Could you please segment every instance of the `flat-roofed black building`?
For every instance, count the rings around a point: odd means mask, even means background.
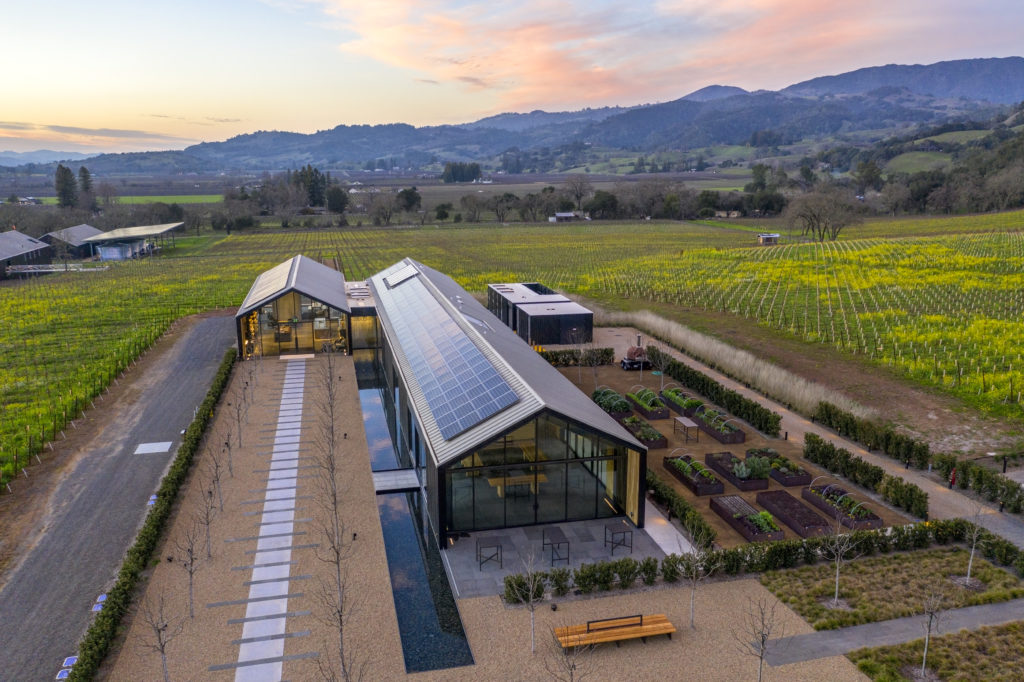
[[[539,283],[505,283],[488,285],[487,295],[488,309],[503,323],[531,345],[547,345],[587,343],[593,339],[593,313],[583,306]]]

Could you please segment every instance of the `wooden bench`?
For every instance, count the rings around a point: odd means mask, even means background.
[[[588,621],[586,624],[555,628],[555,635],[564,650],[574,647],[588,646],[615,641],[617,647],[622,640],[640,638],[645,644],[647,636],[668,635],[669,639],[676,630],[664,614],[651,614]]]

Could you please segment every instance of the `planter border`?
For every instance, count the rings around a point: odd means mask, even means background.
[[[663,449],[668,447],[668,442],[667,437],[658,432],[661,436],[660,440],[650,441],[646,441],[640,438],[637,434],[638,429],[631,428],[631,426],[625,423],[624,418],[618,422],[637,439],[642,444],[650,450],[655,449]],[[646,424],[653,429],[654,427],[649,424]]]
[[[768,489],[769,485],[769,479],[754,479],[746,480],[740,479],[733,474],[730,468],[722,464],[719,460],[718,456],[727,454],[730,458],[735,457],[732,453],[726,452],[719,452],[705,454],[705,462],[709,467],[722,476],[731,484],[738,489],[745,492]]]
[[[828,521],[802,503],[790,493],[784,490],[768,490],[757,493],[756,502],[772,514],[775,518],[779,519],[800,536],[804,538],[825,535],[831,531]],[[788,510],[786,504],[800,508],[802,512],[819,521],[812,525],[798,524],[793,517]]]
[[[853,530],[869,530],[883,527],[883,521],[877,514],[869,511],[870,516],[862,519],[854,519],[844,512],[839,517],[840,523],[844,526]],[[831,518],[835,518],[836,506],[830,503],[821,496],[811,491],[810,486],[802,488],[801,497],[819,509]],[[831,487],[845,494],[845,489],[832,486]],[[815,486],[817,490],[823,486]]]
[[[713,483],[703,483],[688,478],[671,463],[674,461],[680,460],[688,462],[693,461],[692,457],[688,455],[673,457],[663,457],[663,465],[667,471],[689,489],[697,496],[710,495],[720,495],[724,493],[724,483],[716,477]]]
[[[737,427],[735,431],[725,434],[711,427],[702,419],[698,416],[695,421],[699,429],[713,438],[721,444],[737,444],[745,442],[745,432],[741,429]],[[685,416],[694,416],[692,413]],[[699,408],[694,408],[694,411]]]
[[[738,499],[751,510],[751,513],[757,513],[757,510],[739,495],[724,495],[711,498],[709,507],[749,542],[757,542],[783,540],[785,535],[782,530],[766,533],[761,531],[743,516],[737,518],[733,516],[733,512],[725,507],[723,499]]]
[[[657,408],[653,410],[648,409],[641,403],[634,399],[632,395],[626,394],[625,397],[633,406],[634,410],[648,420],[655,419],[667,419],[669,416],[669,410],[667,407]]]

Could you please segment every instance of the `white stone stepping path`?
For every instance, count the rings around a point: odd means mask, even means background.
[[[284,655],[286,640],[309,635],[309,630],[288,631],[289,620],[309,615],[309,611],[288,611],[289,598],[303,597],[303,583],[311,576],[290,574],[295,563],[292,557],[293,550],[312,548],[316,544],[301,544],[308,533],[295,527],[310,518],[296,518],[297,501],[310,496],[298,494],[299,478],[309,478],[301,473],[297,463],[305,459],[299,454],[302,431],[301,419],[306,375],[306,361],[296,357],[287,363],[279,406],[277,427],[270,436],[273,440],[266,485],[254,493],[262,499],[244,501],[243,505],[262,503],[262,512],[245,512],[255,518],[258,536],[231,538],[227,542],[256,542],[255,548],[244,552],[252,563],[234,568],[248,578],[243,581],[249,590],[247,599],[208,605],[246,604],[245,617],[230,622],[243,624],[242,637],[231,642],[239,647],[237,662],[211,666],[210,671],[235,670],[235,681],[260,682],[279,682],[282,678],[283,663],[290,660],[317,657],[317,652]]]

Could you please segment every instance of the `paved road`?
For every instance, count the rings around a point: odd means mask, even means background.
[[[772,640],[766,654],[766,662],[774,666],[840,655],[864,647],[873,647],[897,644],[925,638],[924,616],[913,616],[833,630],[821,631]],[[1024,598],[1011,601],[953,609],[942,613],[937,632],[933,629],[933,635],[956,633],[963,629],[973,630],[988,625],[996,625],[1019,620],[1024,610]]]
[[[192,420],[195,407],[201,403],[225,350],[235,342],[231,317],[212,317],[199,320],[170,349],[133,404],[100,431],[74,469],[56,491],[54,509],[45,534],[13,574],[0,595],[0,681],[53,680],[64,656],[77,654],[77,645],[92,619],[91,608],[97,597],[112,586],[123,558],[146,514],[148,497],[155,491],[180,442],[180,433]],[[172,441],[169,452],[153,454],[133,454],[138,444]]]
[[[788,433],[788,439],[802,443],[806,433],[813,433],[826,439],[890,473],[917,485],[929,494],[929,516],[934,519],[961,518],[971,518],[976,512],[976,502],[958,490],[951,490],[934,476],[919,470],[905,469],[903,464],[882,454],[869,452],[858,444],[841,437],[833,431],[811,421],[780,404],[748,388],[721,373],[690,357],[669,349],[673,357],[719,381],[723,385],[749,398],[754,399],[782,416],[781,430]],[[1000,512],[991,503],[983,503],[979,520],[980,525],[1012,542],[1024,550],[1024,519],[1020,516]],[[637,333],[620,332],[606,334],[594,345],[612,345],[616,347],[616,357],[621,356],[627,346],[634,342]],[[595,334],[601,333],[595,328]],[[871,496],[877,501],[877,496]]]

